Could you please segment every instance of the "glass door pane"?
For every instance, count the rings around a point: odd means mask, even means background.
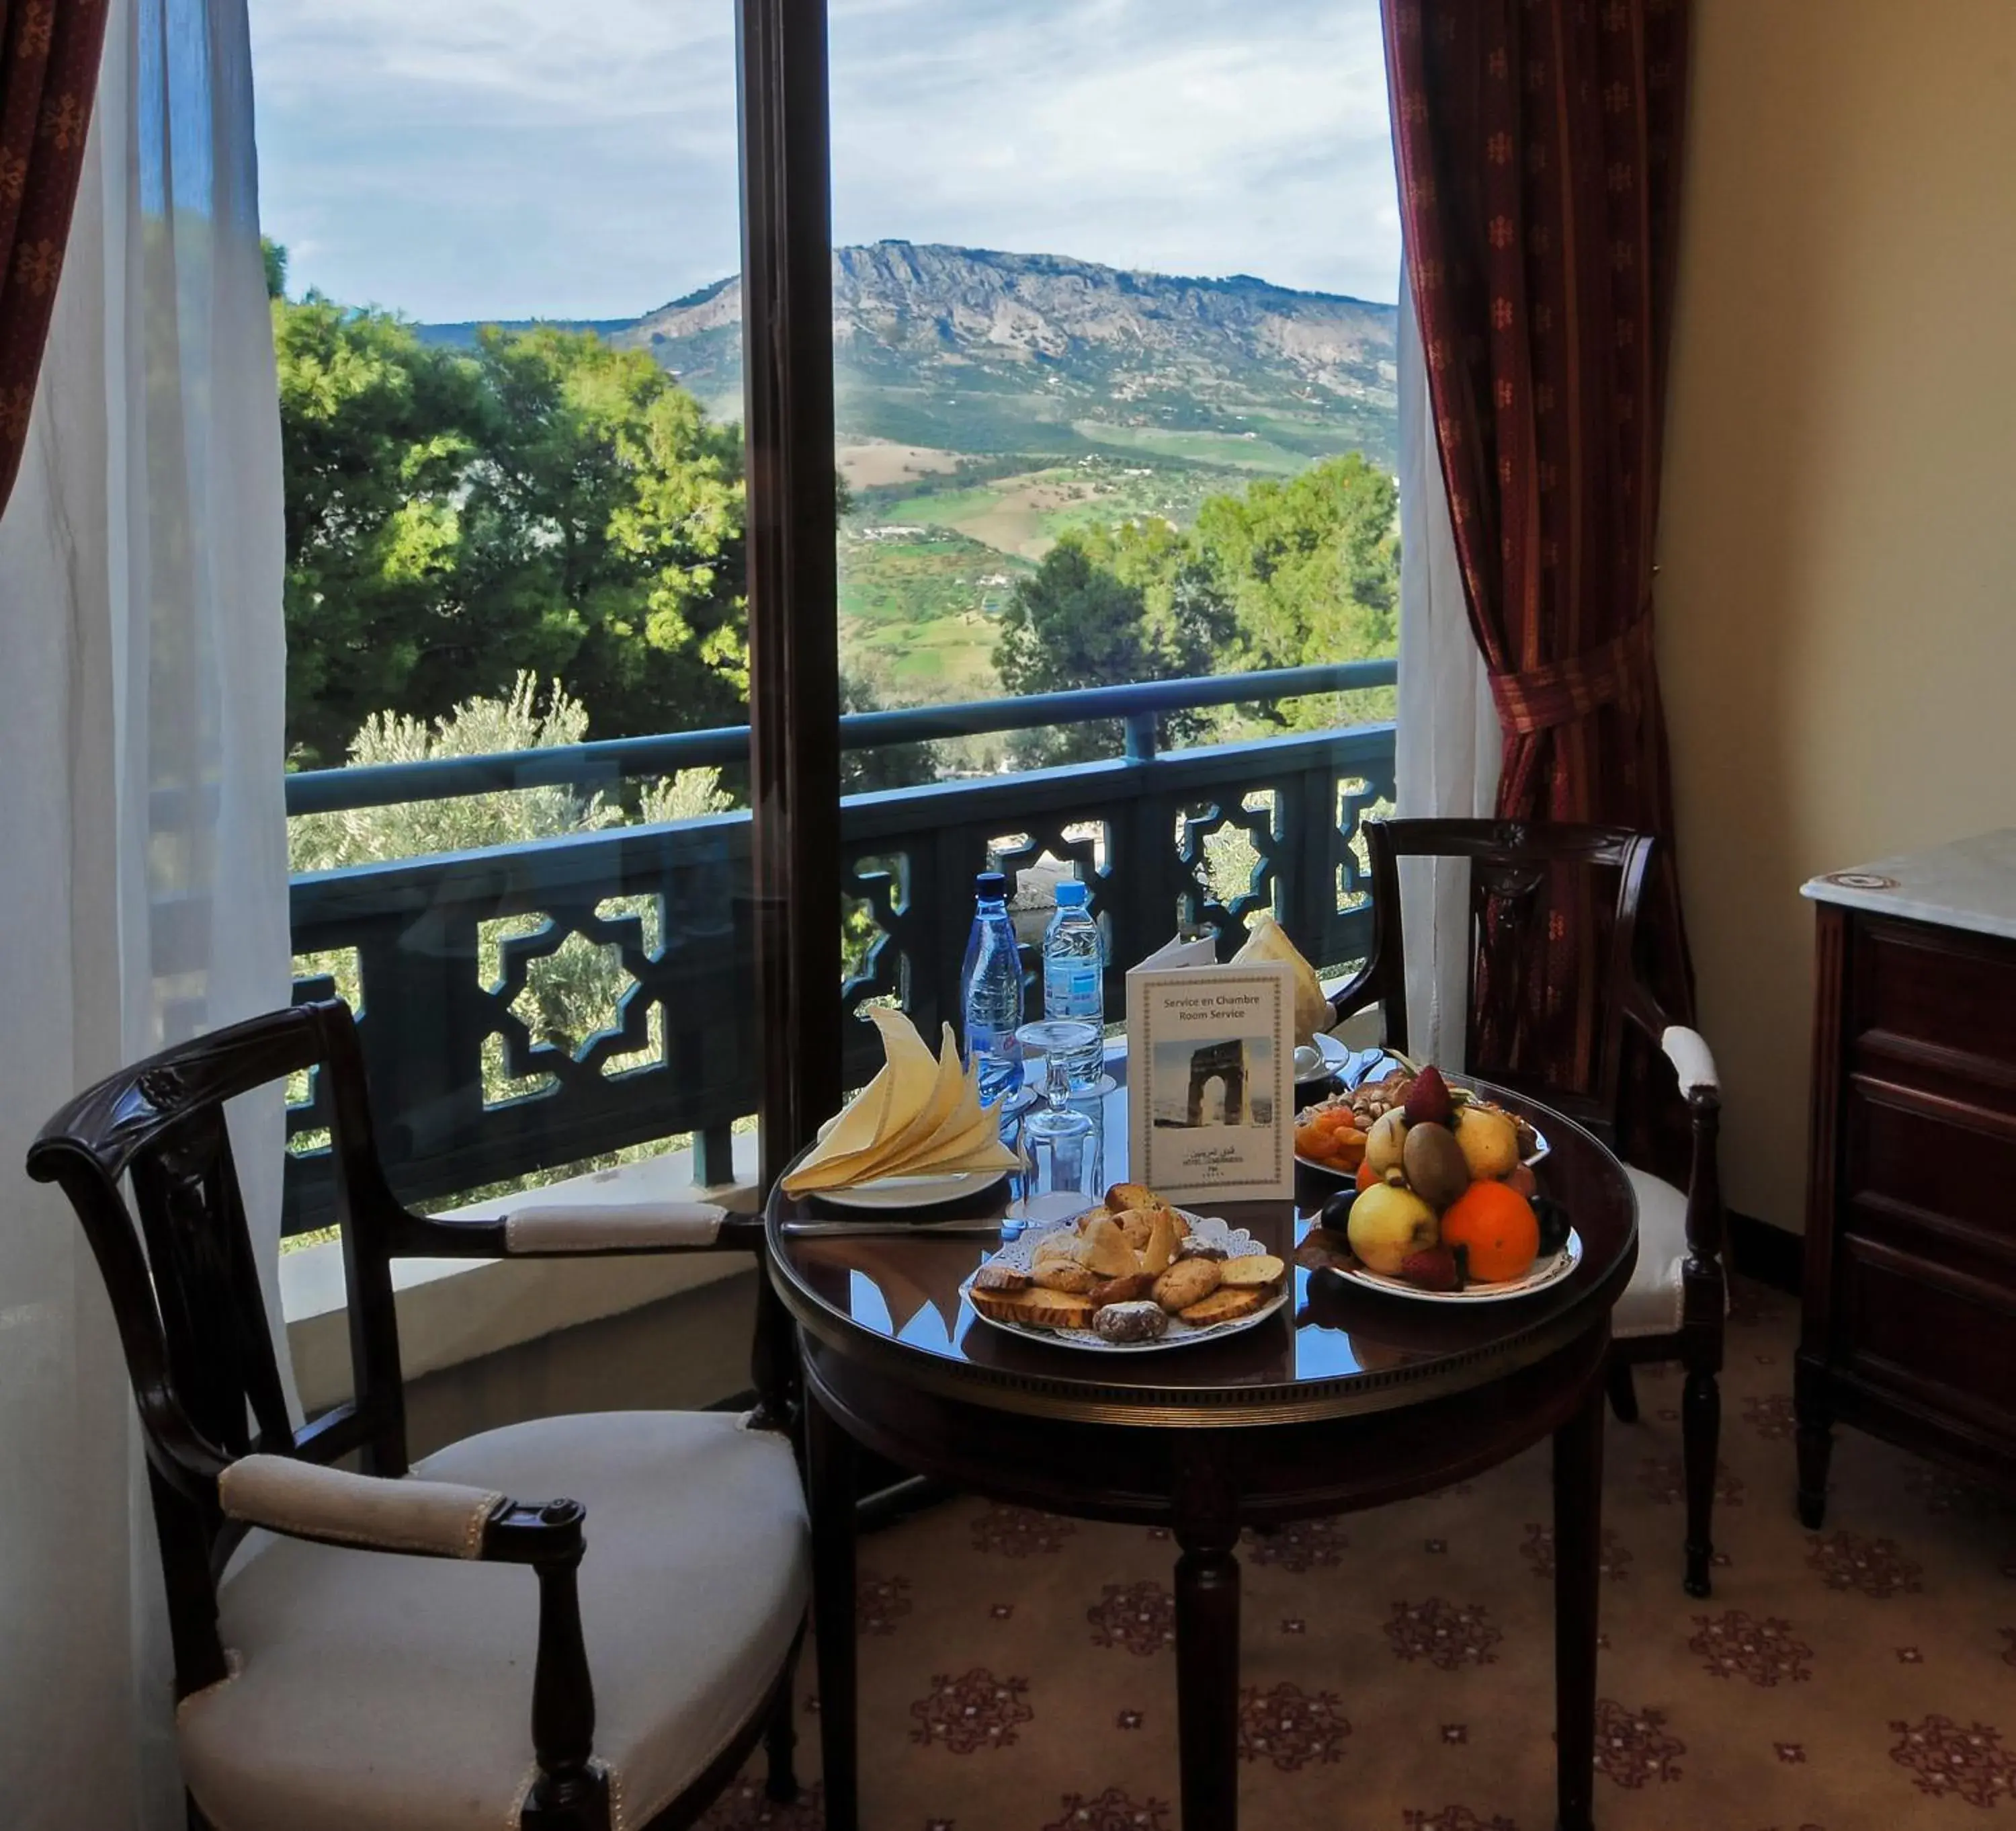
[[[523,0],[253,0],[262,177],[286,470],[291,838],[299,990],[347,997],[358,1013],[383,1147],[401,1196],[438,1209],[563,1185],[614,1199],[754,1180],[759,1077],[753,983],[735,15],[728,0],[655,9],[600,0],[558,11]],[[331,1215],[322,1091],[304,1083],[290,1121],[290,1232],[310,1234]]]

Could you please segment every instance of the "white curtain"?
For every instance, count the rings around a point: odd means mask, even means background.
[[[20,1173],[38,1125],[77,1089],[142,1054],[286,1001],[290,983],[283,802],[283,527],[273,354],[258,236],[246,0],[114,0],[90,147],[22,474],[0,525],[0,996],[8,1047],[0,1055],[0,1771],[10,1775],[9,1823],[54,1831],[181,1826],[158,1564],[123,1367],[102,1285],[67,1204]],[[232,1116],[241,1171],[275,1299],[281,1135],[277,1094]]]
[[[1400,587],[1400,663],[1396,747],[1396,813],[1401,817],[1488,817],[1492,813],[1501,761],[1499,727],[1482,661],[1467,616],[1436,442],[1424,355],[1409,283],[1403,272],[1400,289],[1399,360],[1401,517],[1403,535]],[[1415,859],[1400,863],[1410,1054],[1460,1070],[1464,1065],[1467,957],[1467,868],[1459,862]]]

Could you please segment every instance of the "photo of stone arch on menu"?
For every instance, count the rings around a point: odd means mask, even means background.
[[[1287,964],[1268,964],[1136,968],[1127,976],[1132,1162],[1152,1188],[1256,1200],[1293,1194],[1292,1093],[1293,977]]]

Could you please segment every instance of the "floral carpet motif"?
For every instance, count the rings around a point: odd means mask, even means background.
[[[1029,1681],[1020,1678],[995,1678],[988,1670],[976,1667],[959,1678],[934,1675],[930,1695],[912,1703],[909,1714],[918,1721],[911,1732],[911,1741],[927,1745],[937,1741],[956,1754],[1012,1746],[1017,1740],[1017,1725],[1033,1720],[1034,1710],[1023,1701]]]
[[[1503,1638],[1503,1631],[1489,1624],[1485,1609],[1477,1605],[1459,1606],[1433,1597],[1420,1604],[1395,1602],[1383,1629],[1396,1656],[1409,1661],[1422,1658],[1444,1671],[1455,1671],[1467,1664],[1489,1664],[1497,1658],[1492,1649]]]
[[[1712,1596],[1683,1594],[1677,1376],[1640,1367],[1641,1422],[1606,1424],[1597,1798],[1601,1831],[1922,1831],[2016,1830],[2016,1513],[1988,1493],[1851,1429],[1838,1433],[1826,1522],[1813,1534],[1797,1521],[1791,1384],[1796,1306],[1738,1284],[1724,1377]],[[1248,1534],[1240,1546],[1239,1779],[1242,1824],[1280,1831],[1545,1831],[1554,1824],[1552,1530],[1549,1451],[1544,1443],[1510,1464],[1395,1506]],[[869,1831],[1181,1831],[1172,1588],[1179,1548],[1165,1529],[1075,1521],[1039,1510],[957,1498],[863,1538],[859,1562],[862,1824]],[[811,1790],[794,1804],[767,1799],[760,1754],[702,1822],[701,1831],[822,1831],[817,1713],[799,1710],[798,1771]],[[815,1689],[811,1649],[800,1665],[801,1698]]]
[[[1793,1636],[1790,1622],[1773,1617],[1755,1620],[1743,1610],[1730,1610],[1719,1617],[1697,1616],[1694,1618],[1698,1631],[1689,1642],[1690,1651],[1702,1656],[1704,1669],[1717,1677],[1741,1677],[1762,1688],[1811,1679],[1812,1674],[1805,1662],[1813,1658],[1813,1649]]]
[[[1312,1762],[1336,1762],[1352,1728],[1338,1708],[1337,1697],[1327,1691],[1305,1695],[1296,1684],[1285,1683],[1263,1693],[1256,1689],[1243,1692],[1239,1717],[1238,1754],[1244,1761],[1269,1761],[1280,1772],[1292,1772]]]
[[[1816,1534],[1809,1537],[1806,1562],[1831,1590],[1854,1591],[1877,1599],[1921,1591],[1921,1567],[1903,1555],[1895,1542],[1887,1537],[1866,1538],[1843,1529],[1825,1538]]]
[[[1165,1585],[1151,1580],[1133,1584],[1107,1584],[1100,1601],[1085,1612],[1092,1627],[1091,1642],[1098,1647],[1121,1647],[1129,1653],[1144,1656],[1174,1645],[1175,1608],[1173,1592]]]

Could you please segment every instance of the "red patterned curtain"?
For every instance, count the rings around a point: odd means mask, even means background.
[[[0,508],[4,508],[18,469],[67,237],[95,92],[108,0],[0,0]]]
[[[1383,0],[1409,274],[1424,344],[1438,441],[1470,618],[1485,660],[1503,734],[1500,817],[1622,824],[1659,835],[1666,867],[1647,915],[1646,966],[1676,1017],[1691,1015],[1691,980],[1672,867],[1672,818],[1665,733],[1652,651],[1652,574],[1686,70],[1687,6],[1679,0]],[[1480,977],[1473,1026],[1479,1059],[1555,1085],[1590,1083],[1607,939],[1602,903],[1589,888],[1553,899],[1553,914],[1518,971]]]

